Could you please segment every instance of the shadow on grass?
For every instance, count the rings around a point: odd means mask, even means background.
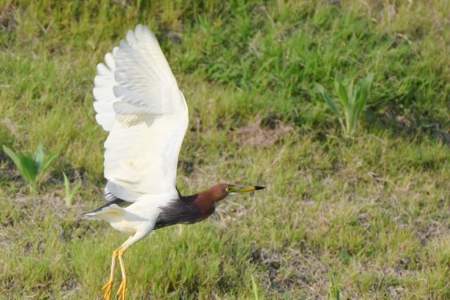
[[[369,111],[367,114],[367,120],[368,126],[372,126],[376,129],[387,130],[399,136],[409,139],[419,139],[422,137],[427,137],[434,141],[441,142],[446,145],[450,145],[450,124],[445,124],[440,120],[435,119],[425,115],[413,114],[408,115],[402,114],[399,110],[392,107],[388,107],[382,112]]]

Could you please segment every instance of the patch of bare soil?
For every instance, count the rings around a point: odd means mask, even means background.
[[[449,227],[442,223],[435,221],[430,221],[429,223],[420,225],[418,223],[416,233],[422,244],[423,245],[425,245],[430,241],[434,239],[445,235],[449,233]]]
[[[95,234],[97,229],[96,224],[82,220],[81,217],[82,213],[86,211],[86,208],[77,204],[70,207],[66,206],[63,199],[58,192],[53,192],[37,196],[27,196],[19,194],[13,199],[1,199],[1,201],[8,201],[11,205],[3,213],[0,219],[0,245],[6,246],[21,239],[19,232],[27,224],[40,224],[48,217],[54,218],[55,223],[54,228],[58,233],[60,240],[64,242],[80,238],[88,234]]]
[[[265,118],[257,117],[256,120],[250,123],[245,126],[240,128],[233,132],[233,137],[235,141],[242,145],[246,145],[258,147],[268,147],[273,145],[289,134],[293,129],[293,127],[289,125],[284,123],[279,119],[276,116],[270,115]]]
[[[16,8],[15,9],[14,5],[10,4],[11,5],[7,5],[4,7],[0,7],[0,30],[9,32],[14,31],[16,27],[16,23],[15,16],[14,16]]]
[[[301,290],[308,299],[321,299],[326,296],[329,288],[328,275],[328,267],[315,255],[310,251],[303,249],[303,250],[291,248],[281,251],[275,251],[262,248],[263,249],[254,249],[252,253],[252,262],[264,266],[267,270],[267,288],[277,293],[288,293],[294,289]]]
[[[450,145],[450,129],[447,122],[443,124],[436,120],[429,120],[423,117],[415,116],[404,116],[397,108],[388,107],[380,116],[380,120],[384,126],[393,128],[409,135],[417,135],[418,133],[427,134],[435,139],[440,141],[447,145]]]

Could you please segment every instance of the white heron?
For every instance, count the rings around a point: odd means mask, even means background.
[[[117,293],[120,299],[125,299],[127,282],[123,256],[128,247],[143,238],[155,229],[179,223],[192,223],[203,220],[213,213],[217,203],[231,193],[255,191],[264,187],[218,184],[204,192],[189,196],[181,196],[176,189],[176,177],[178,156],[188,124],[188,107],[181,91],[154,34],[145,26],[137,25],[134,31],[129,31],[123,41],[105,56],[105,63],[98,64],[94,90],[96,120],[109,134],[105,142],[104,165],[104,175],[107,180],[105,191],[106,204],[86,214],[85,217],[107,221],[115,229],[131,235],[120,247],[113,251],[110,276],[103,288],[103,299],[111,299],[116,259],[118,259],[121,271],[122,279]]]

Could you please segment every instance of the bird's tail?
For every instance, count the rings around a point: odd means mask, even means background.
[[[104,220],[108,222],[112,222],[118,219],[119,219],[123,218],[126,213],[126,211],[122,208],[115,204],[112,204],[112,205],[98,209],[95,210],[84,214],[83,218],[89,219],[93,219]]]

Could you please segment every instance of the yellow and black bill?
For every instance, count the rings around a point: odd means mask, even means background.
[[[242,193],[253,192],[257,190],[261,190],[265,188],[264,186],[254,186],[236,185],[229,185],[228,188],[228,192],[231,193]]]

